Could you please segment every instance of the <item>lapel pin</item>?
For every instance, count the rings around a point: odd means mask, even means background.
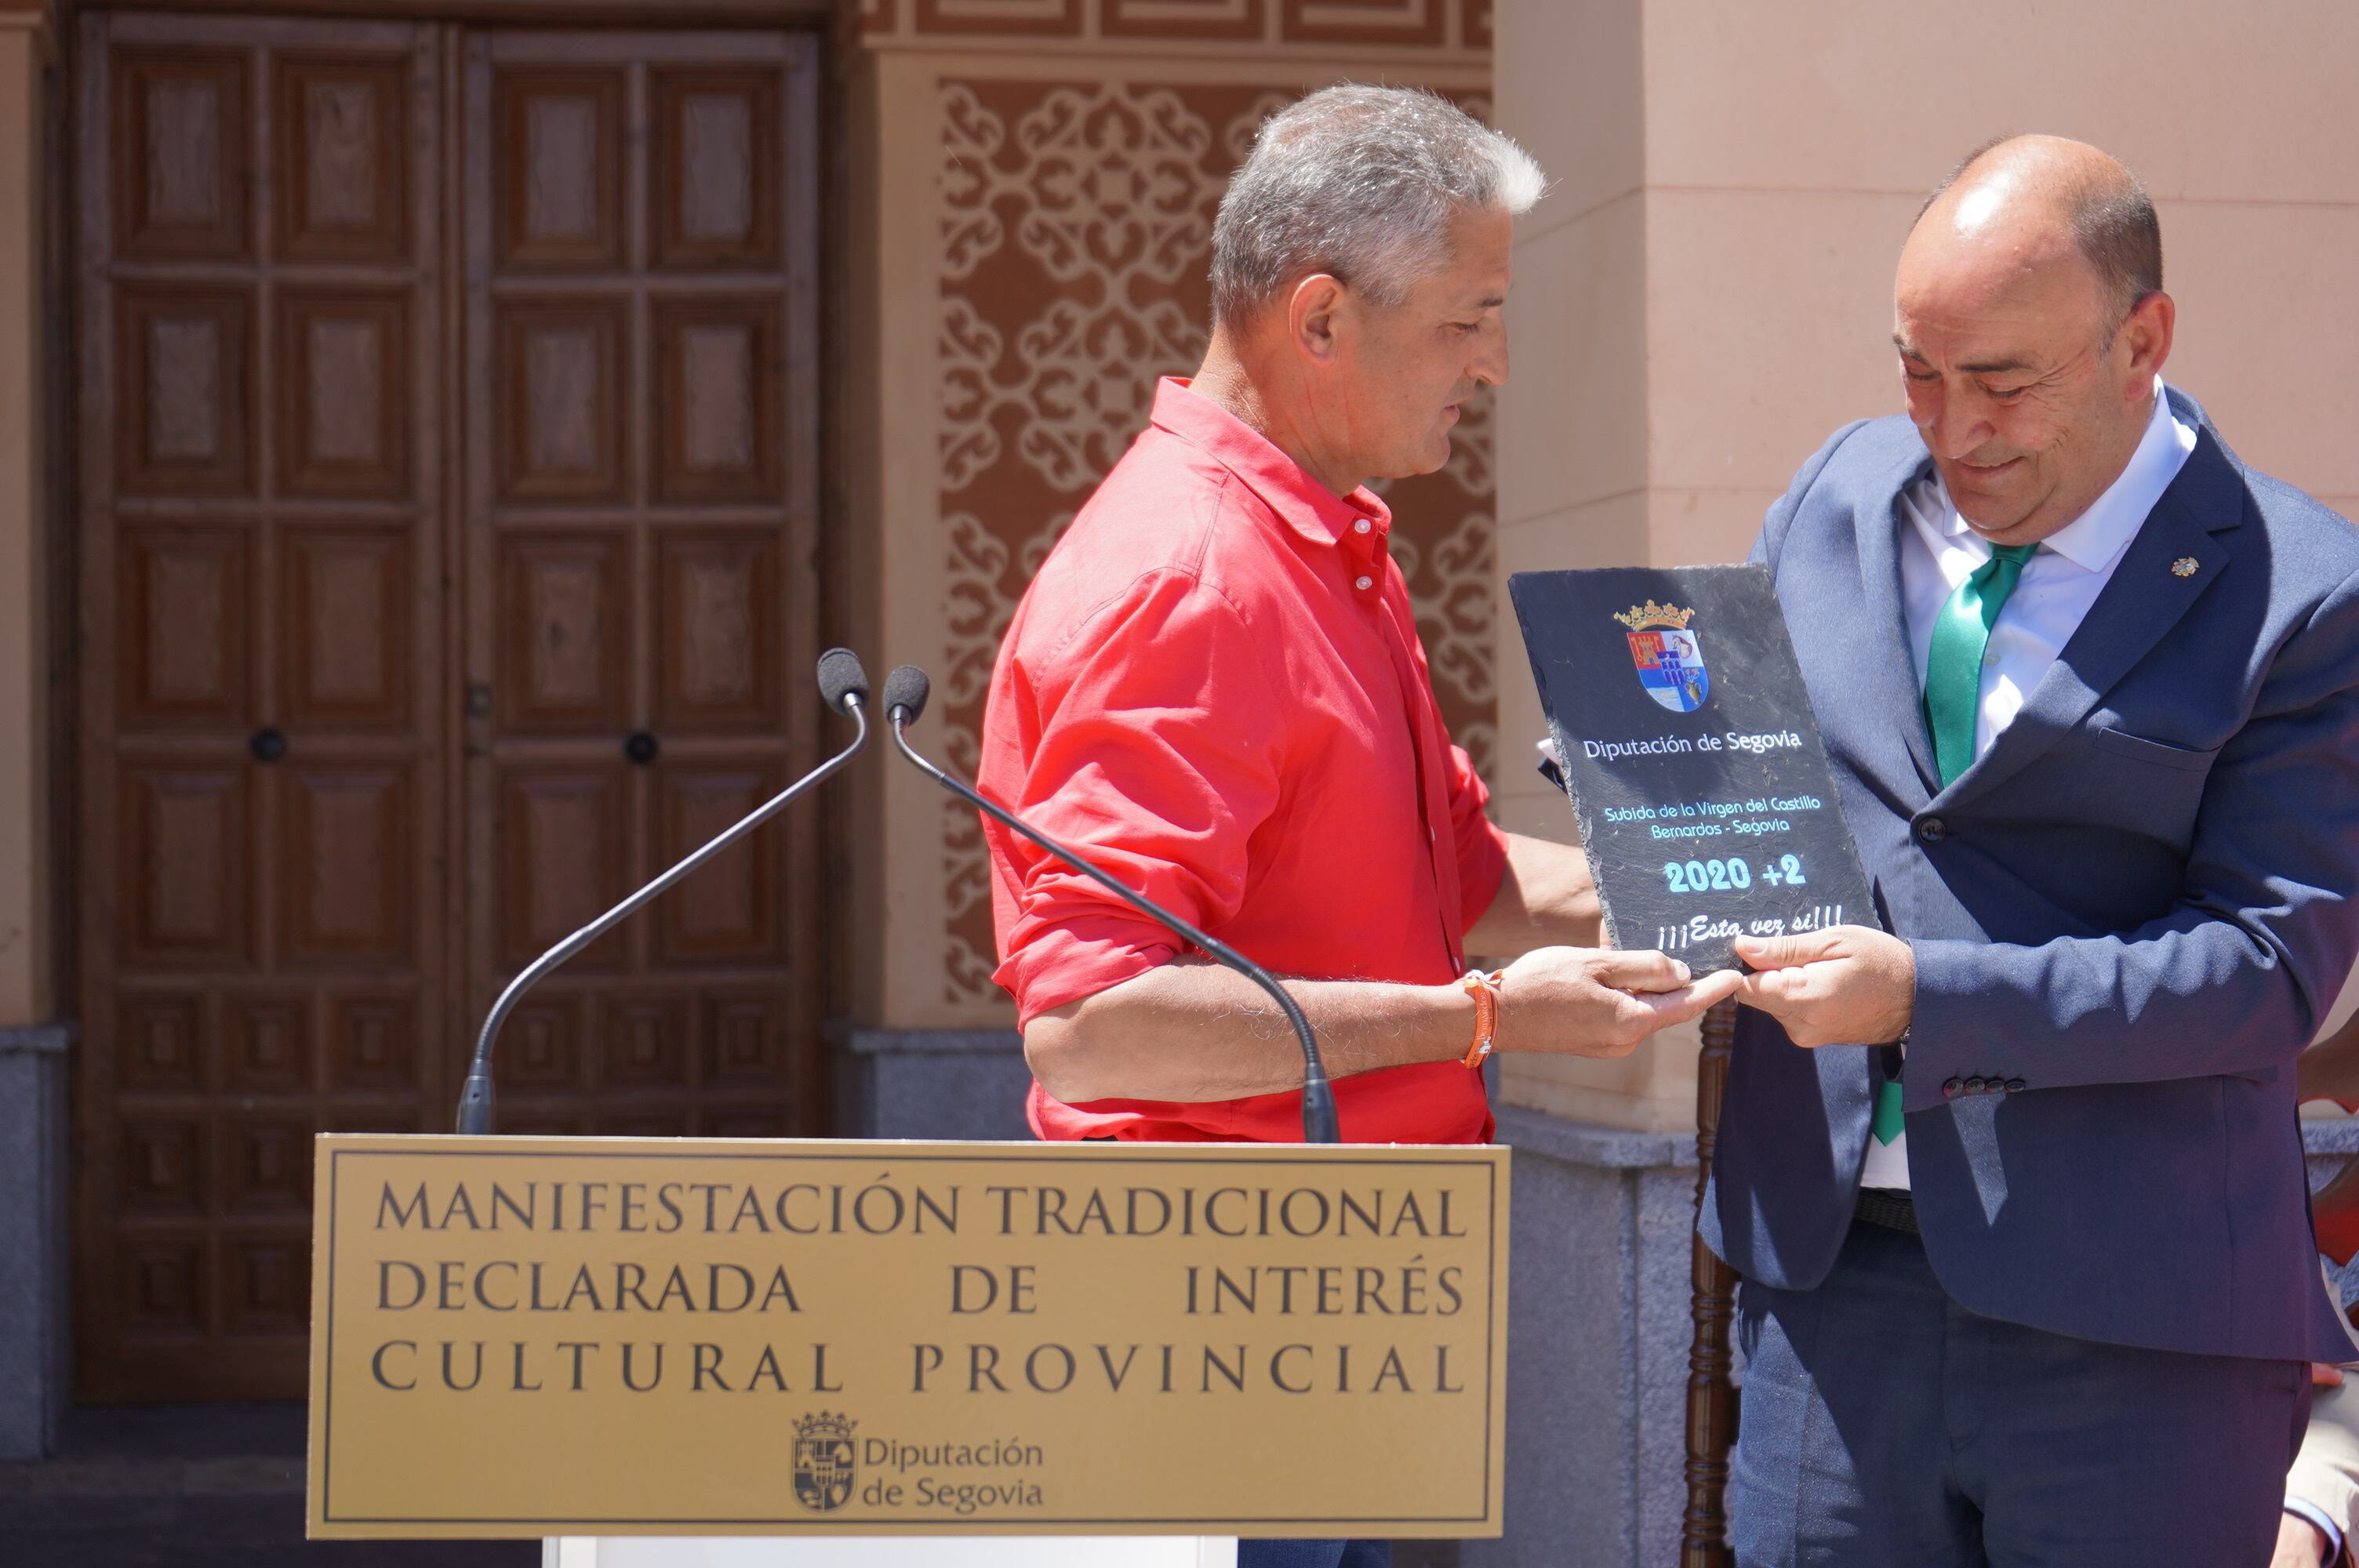
[[[2199,569],[2199,563],[2194,557],[2182,557],[2174,561],[2170,568],[2174,576],[2184,579],[2194,575]]]

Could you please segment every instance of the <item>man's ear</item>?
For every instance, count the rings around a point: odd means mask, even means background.
[[[1345,311],[1348,296],[1343,285],[1330,274],[1313,274],[1301,279],[1288,296],[1287,319],[1289,341],[1301,354],[1321,364],[1332,363],[1338,352],[1337,331],[1340,318]]]
[[[2175,330],[2175,302],[2168,294],[2157,289],[2139,300],[2124,322],[2117,337],[2128,352],[2125,365],[2125,396],[2133,401],[2143,396],[2153,377],[2159,374],[2171,351]]]

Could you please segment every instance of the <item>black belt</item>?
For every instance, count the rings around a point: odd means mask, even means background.
[[[1882,1227],[1912,1235],[1919,1234],[1919,1227],[1911,1194],[1902,1190],[1862,1187],[1854,1208],[1856,1220]]]

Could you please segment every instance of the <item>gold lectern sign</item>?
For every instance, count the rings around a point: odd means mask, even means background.
[[[1501,1530],[1508,1162],[1504,1148],[973,1144],[327,1135],[318,1141],[309,1527],[315,1537],[834,1533],[1495,1536]]]

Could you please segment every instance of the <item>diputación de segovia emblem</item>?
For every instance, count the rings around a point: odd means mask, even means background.
[[[804,1417],[797,1422],[793,1452],[794,1489],[798,1501],[813,1511],[834,1511],[849,1500],[854,1486],[857,1461],[852,1433],[855,1423],[845,1416],[823,1411]]]
[[[1628,629],[1628,643],[1641,684],[1655,701],[1674,712],[1692,712],[1701,706],[1710,691],[1709,676],[1696,635],[1687,628],[1695,611],[1649,601],[1614,617]]]

